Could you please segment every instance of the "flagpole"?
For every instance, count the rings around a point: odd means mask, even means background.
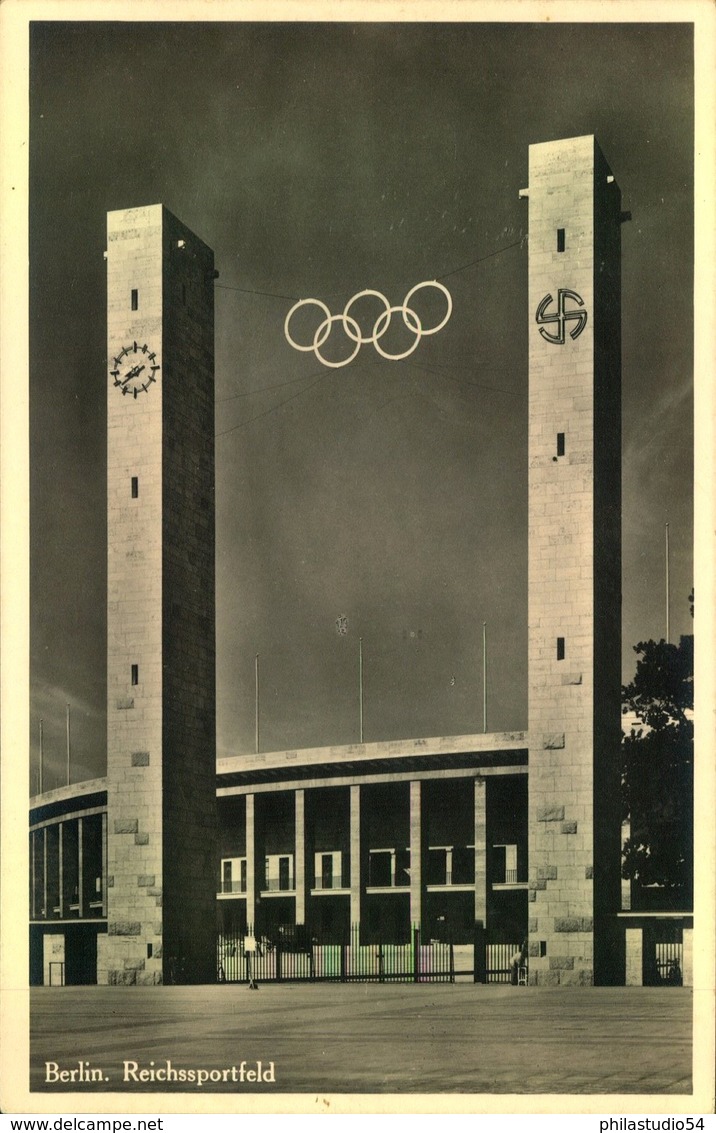
[[[487,734],[487,649],[486,622],[483,622],[483,732]]]
[[[39,724],[39,736],[40,744],[39,755],[40,759],[39,764],[39,795],[43,793],[44,748],[43,739],[43,720],[41,717]]]
[[[360,743],[364,743],[363,703],[363,661],[362,636],[359,640],[359,727]]]
[[[70,704],[66,703],[66,732],[67,754],[67,785],[70,786],[70,752],[71,748],[70,739],[71,732],[70,731]]]
[[[258,755],[260,748],[260,720],[259,697],[259,654],[255,654],[255,750]]]
[[[665,523],[665,589],[666,611],[666,642],[669,643],[670,639],[670,583],[669,570],[670,566],[669,559],[669,523]]]

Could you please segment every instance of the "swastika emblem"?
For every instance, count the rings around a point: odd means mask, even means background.
[[[575,321],[577,325],[569,330],[571,339],[575,339],[579,337],[587,323],[587,310],[565,309],[565,300],[569,299],[574,301],[582,309],[585,303],[580,296],[572,290],[560,287],[557,294],[557,312],[547,314],[546,309],[553,301],[552,293],[547,295],[538,304],[536,315],[536,321],[540,326],[540,333],[545,340],[552,343],[563,345],[565,341],[565,331],[567,321]],[[545,330],[543,324],[558,323],[558,334],[553,334]]]

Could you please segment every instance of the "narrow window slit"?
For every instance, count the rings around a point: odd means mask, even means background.
[[[560,254],[565,251],[566,242],[565,229],[563,228],[557,228],[557,250]]]

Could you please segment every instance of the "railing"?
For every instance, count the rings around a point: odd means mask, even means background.
[[[250,932],[219,935],[217,948],[217,982],[266,981],[296,981],[455,982],[453,944],[434,941],[423,944],[419,929],[414,928],[409,943],[361,943],[360,926],[354,925],[341,943],[322,941],[320,937],[299,926],[290,931],[283,927],[274,939],[266,935],[253,938],[257,949],[245,952],[246,939],[254,935]]]
[[[428,875],[427,884],[431,886],[445,886],[473,884],[473,880],[466,877],[462,879],[451,871],[446,871],[442,876]],[[340,874],[336,874],[329,881],[319,876],[314,877],[313,888],[317,891],[325,891],[338,890],[348,885],[348,881]],[[411,883],[408,876],[402,883],[397,877],[390,880],[368,877],[368,887],[374,889],[383,889],[406,888]],[[295,887],[294,879],[289,877],[288,879],[270,878],[262,885],[262,890],[271,892],[282,891],[292,891]],[[244,894],[248,891],[246,883],[238,880],[220,880],[218,890],[219,894]],[[495,879],[493,884],[516,884],[520,882],[517,870],[506,870],[503,876]],[[102,902],[90,902],[91,907],[100,906]],[[59,907],[54,911],[59,913]]]
[[[343,887],[342,876],[341,874],[336,874],[330,879],[325,880],[320,876],[315,876],[314,887],[315,890],[322,890],[326,891],[334,889],[340,889]]]
[[[654,968],[651,974],[652,978],[648,982],[678,986],[683,986],[683,943],[675,942],[656,942],[655,947]]]
[[[526,883],[526,877],[520,876],[520,872],[516,869],[504,869],[498,876],[493,876],[492,883],[494,885],[515,884]]]
[[[295,888],[293,878],[280,878],[272,877],[265,880],[262,891],[274,892],[275,891],[291,891]]]
[[[220,883],[219,893],[246,893],[247,889],[246,883],[237,879],[232,880],[221,880]]]
[[[387,881],[380,879],[376,879],[369,878],[366,888],[375,889],[382,889],[387,890],[400,888],[407,889],[410,884],[410,879],[407,875],[405,880],[401,882],[397,878]]]
[[[510,983],[512,979],[513,969],[512,961],[514,956],[520,953],[520,944],[499,943],[486,945],[486,978],[488,983]]]
[[[274,931],[255,936],[252,929],[219,934],[217,942],[217,982],[242,982],[252,978],[259,981],[412,982],[455,982],[455,947],[450,940],[425,939],[416,926],[411,931],[409,941],[398,942],[366,938],[358,925],[353,925],[341,941],[334,935],[327,937],[304,926],[284,926]],[[460,952],[460,973],[464,976],[472,975],[480,982],[507,984],[527,982],[527,965],[515,966],[514,959],[522,953],[520,943],[486,943],[483,935],[479,942],[475,938],[474,947],[480,949],[479,957],[468,944]],[[465,965],[465,948],[472,957],[472,968]],[[255,947],[247,953],[245,945],[250,940]]]
[[[445,870],[441,871],[437,869],[429,869],[427,876],[427,884],[431,886],[450,886],[452,883],[452,872]]]

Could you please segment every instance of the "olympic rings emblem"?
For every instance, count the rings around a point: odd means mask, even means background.
[[[304,352],[313,351],[318,361],[327,367],[339,368],[349,364],[357,355],[362,345],[373,344],[377,352],[384,358],[390,360],[400,360],[409,356],[417,347],[422,337],[437,333],[447,324],[452,312],[452,298],[447,288],[437,281],[425,281],[414,286],[407,294],[402,304],[393,306],[382,293],[373,289],[366,289],[357,293],[349,300],[340,314],[332,314],[326,304],[317,299],[304,299],[297,301],[287,314],[284,325],[284,333],[287,341],[295,350]],[[445,315],[437,325],[428,329],[423,326],[420,317],[409,305],[411,298],[420,290],[428,287],[435,288],[445,296],[447,306]],[[325,316],[318,326],[310,343],[300,345],[290,334],[289,325],[295,313],[305,305],[315,305]],[[403,324],[416,336],[413,342],[404,352],[389,354],[379,342],[390,326],[393,314],[402,314]],[[363,334],[357,320],[349,313],[355,302],[367,296],[377,298],[383,305],[383,310],[374,322],[371,334]],[[320,352],[331,332],[333,324],[341,322],[346,335],[354,345],[348,356],[340,361],[330,361]]]

